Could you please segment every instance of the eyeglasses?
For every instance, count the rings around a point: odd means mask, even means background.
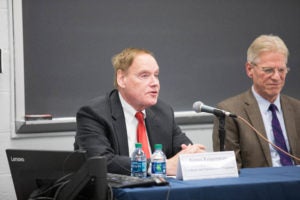
[[[290,70],[290,68],[286,67],[277,67],[279,68],[273,67],[268,67],[258,66],[258,65],[254,63],[249,63],[253,66],[256,66],[257,67],[266,74],[268,75],[272,75],[274,74],[276,69],[277,69],[278,73],[281,75],[286,75]]]

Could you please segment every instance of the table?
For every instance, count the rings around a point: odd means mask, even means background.
[[[172,178],[167,178],[170,184],[169,186],[159,186],[147,187],[129,188],[115,189],[113,191],[115,199],[120,200],[139,200],[137,199],[146,200],[185,200],[193,199],[214,200],[224,200],[228,199],[233,200],[258,200],[262,199],[264,200],[268,199],[277,200],[300,200],[300,167],[294,166],[289,166],[287,167],[253,168],[241,169],[237,178],[224,178],[200,180],[183,181]]]

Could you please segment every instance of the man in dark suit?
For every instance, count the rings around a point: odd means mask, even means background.
[[[159,67],[152,53],[148,50],[135,48],[128,48],[113,57],[112,62],[115,73],[115,78],[114,82],[116,89],[105,96],[95,98],[86,105],[80,108],[77,114],[77,130],[74,147],[78,149],[86,150],[89,156],[106,156],[108,165],[108,172],[124,174],[130,174],[130,156],[134,149],[134,145],[137,141],[136,131],[138,122],[134,114],[139,111],[143,111],[150,153],[154,148],[154,144],[158,143],[162,144],[164,152],[167,158],[167,175],[176,175],[178,156],[181,153],[195,153],[204,151],[204,146],[199,144],[193,144],[190,140],[181,130],[175,122],[173,109],[168,105],[158,99],[160,87],[159,80]]]
[[[278,36],[268,35],[262,35],[255,39],[248,49],[247,55],[246,72],[248,76],[253,82],[252,88],[245,92],[236,96],[230,98],[219,103],[218,107],[242,117],[246,120],[264,136],[268,140],[276,145],[276,138],[273,133],[272,112],[269,108],[270,104],[276,105],[277,109],[276,114],[277,114],[287,150],[287,152],[295,156],[292,160],[292,164],[299,164],[300,150],[300,101],[291,97],[281,94],[280,93],[284,85],[286,76],[289,70],[287,66],[288,54],[288,50],[285,44]],[[239,119],[226,118],[225,123],[226,138],[225,139],[225,150],[234,150],[239,168],[260,167],[283,166],[281,155],[280,151],[257,134],[252,129]],[[219,120],[215,119],[213,134],[213,147],[215,151],[220,151],[220,144],[218,132]]]

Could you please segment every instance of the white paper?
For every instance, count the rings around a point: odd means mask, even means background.
[[[182,180],[189,180],[202,179],[217,178],[234,177],[238,177],[238,172],[235,155],[233,151],[223,151],[221,152],[209,152],[193,154],[183,154],[179,155],[178,165],[177,170],[176,178]]]

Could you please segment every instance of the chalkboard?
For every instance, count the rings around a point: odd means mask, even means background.
[[[190,111],[194,102],[200,100],[209,105],[214,105],[223,99],[246,90],[250,87],[251,81],[246,75],[244,65],[246,61],[246,51],[251,42],[260,34],[272,34],[279,35],[286,43],[290,50],[289,65],[291,69],[283,93],[299,98],[300,54],[300,0],[253,0],[249,1],[233,0],[131,0],[125,1],[107,0],[23,0],[23,25],[25,93],[25,114],[41,114],[48,113],[56,117],[73,117],[80,106],[93,97],[105,94],[113,88],[113,69],[111,63],[111,57],[126,47],[142,47],[153,51],[160,67],[160,79],[161,87],[160,98],[171,104],[175,111]]]

